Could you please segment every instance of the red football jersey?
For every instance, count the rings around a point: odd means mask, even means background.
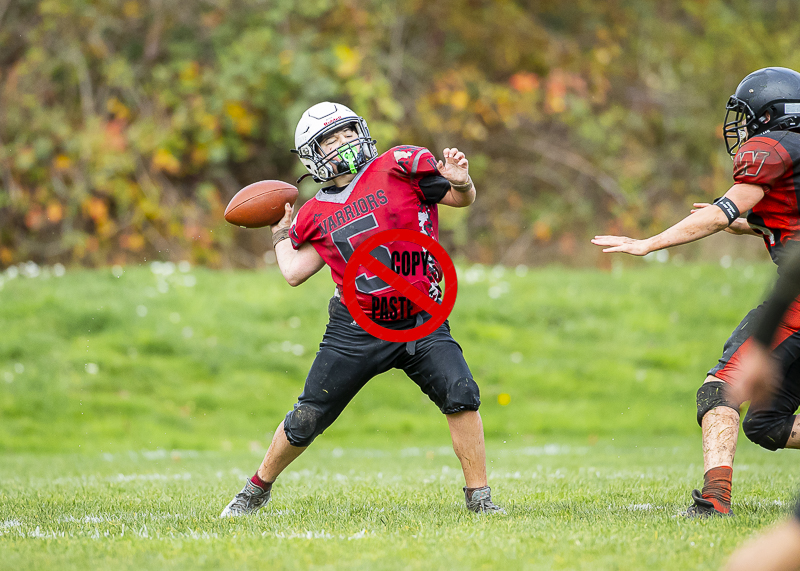
[[[734,182],[761,185],[766,195],[747,213],[747,221],[754,230],[763,235],[767,247],[774,261],[779,264],[784,245],[790,240],[800,240],[800,211],[798,207],[798,194],[800,190],[800,134],[789,131],[774,131],[748,140],[739,149],[734,159]]]
[[[374,234],[390,229],[409,229],[421,232],[438,241],[438,212],[436,203],[426,203],[419,182],[422,177],[438,173],[437,161],[427,149],[413,146],[398,146],[380,155],[365,166],[347,187],[336,193],[320,191],[300,208],[288,234],[295,249],[306,242],[311,244],[331,269],[332,278],[341,294],[346,265],[351,255],[362,242]],[[415,244],[403,242],[391,242],[372,251],[372,255],[421,291],[438,302],[441,297],[441,267],[425,249]],[[356,296],[359,304],[369,317],[380,320],[393,320],[406,318],[419,312],[420,308],[366,269],[362,267],[356,279]]]

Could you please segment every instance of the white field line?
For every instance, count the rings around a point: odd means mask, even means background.
[[[440,446],[438,447],[408,447],[397,450],[388,450],[368,448],[347,448],[337,447],[328,451],[322,450],[323,455],[329,454],[334,458],[385,458],[398,456],[402,458],[424,456],[434,453],[436,455],[445,455],[454,454],[451,446]],[[203,451],[175,449],[176,450],[157,449],[153,450],[127,451],[114,454],[110,453],[102,453],[101,458],[108,462],[123,460],[140,460],[157,461],[169,459],[174,460],[180,460],[186,458],[199,458],[210,453]],[[551,456],[556,455],[585,455],[590,447],[579,447],[556,444],[545,444],[540,446],[532,446],[508,448],[495,446],[495,455]]]
[[[191,530],[184,532],[174,532],[162,533],[158,531],[152,532],[144,525],[132,528],[123,524],[119,532],[114,531],[94,529],[89,531],[83,530],[77,532],[47,529],[37,525],[34,530],[24,530],[16,521],[12,531],[0,531],[0,536],[14,536],[26,539],[44,539],[42,540],[69,538],[94,539],[133,537],[152,540],[181,539],[189,539],[197,541],[215,540],[220,538],[220,533],[214,532]],[[363,529],[351,535],[333,535],[325,531],[311,531],[287,533],[279,532],[262,532],[261,537],[275,537],[276,539],[287,540],[299,539],[304,540],[345,540],[349,541],[370,538],[376,533]],[[229,534],[221,534],[225,537]]]

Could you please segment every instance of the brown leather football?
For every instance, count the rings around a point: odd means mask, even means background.
[[[242,189],[232,198],[225,211],[224,216],[229,223],[248,228],[259,228],[277,223],[284,215],[284,206],[287,202],[293,205],[298,196],[298,188],[286,182],[275,180],[266,180],[251,184]]]

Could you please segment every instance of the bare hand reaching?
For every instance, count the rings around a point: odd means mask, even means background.
[[[604,247],[603,252],[608,253],[622,252],[637,256],[643,256],[647,254],[651,251],[648,246],[646,240],[638,240],[622,236],[596,236],[591,241],[593,244]]]
[[[455,148],[446,148],[443,152],[444,161],[438,161],[437,168],[442,176],[448,180],[452,185],[465,185],[469,180],[469,163],[464,153]]]

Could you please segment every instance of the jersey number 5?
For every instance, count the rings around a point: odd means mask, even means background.
[[[374,215],[370,213],[366,216],[355,220],[332,232],[331,237],[346,264],[355,251],[351,239],[368,231],[379,227]],[[367,294],[373,294],[389,287],[386,283],[376,276],[368,277],[363,273],[356,277],[355,284],[358,291]],[[388,248],[382,245],[370,252],[376,259],[391,269],[391,254]]]

